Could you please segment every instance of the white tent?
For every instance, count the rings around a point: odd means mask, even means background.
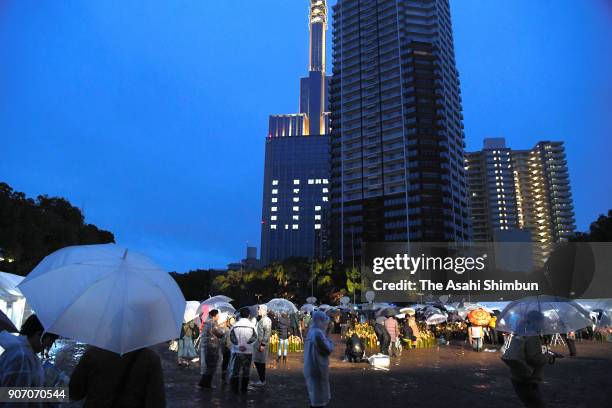
[[[0,272],[0,310],[2,310],[18,329],[20,328],[24,319],[31,313],[27,304],[24,296],[16,286],[25,278],[21,276],[5,272]]]

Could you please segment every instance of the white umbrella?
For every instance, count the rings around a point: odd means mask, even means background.
[[[228,302],[222,301],[217,301],[215,302],[202,302],[201,306],[205,306],[206,306],[208,311],[215,309],[219,311],[220,312],[224,312],[232,314],[236,311],[235,307]],[[203,307],[202,311],[206,308]]]
[[[297,313],[298,309],[293,303],[285,299],[276,298],[269,301],[266,305],[269,311],[280,313],[281,312],[293,313]]]
[[[233,299],[227,296],[223,295],[218,295],[210,297],[202,302],[204,304],[213,304],[219,302],[224,302],[228,303],[233,301]]]
[[[187,301],[186,304],[184,315],[183,322],[189,322],[193,320],[200,315],[200,302],[196,301]]]
[[[23,295],[17,286],[23,281],[24,277],[17,275],[5,272],[0,272],[0,293],[4,292],[8,295],[10,295],[18,297],[22,297]]]
[[[311,313],[318,308],[315,305],[311,304],[304,304],[300,309],[301,312],[307,313]]]
[[[426,319],[425,323],[428,325],[435,325],[440,324],[446,322],[448,318],[446,315],[439,313],[434,313],[429,316]]]
[[[324,311],[330,308],[331,308],[331,306],[327,304],[322,304],[319,306],[319,310]]]
[[[46,257],[26,278],[18,287],[25,294],[47,331],[121,354],[163,342],[178,337],[185,312],[185,300],[178,286],[170,275],[145,256],[112,244],[66,247]]]

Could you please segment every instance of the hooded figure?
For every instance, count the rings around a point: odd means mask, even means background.
[[[318,407],[326,406],[331,398],[329,379],[329,355],[333,352],[334,346],[333,342],[325,336],[325,330],[327,329],[329,318],[325,313],[316,310],[313,314],[312,322],[304,346],[304,372],[305,380],[311,407]]]
[[[259,378],[257,385],[261,385],[265,384],[265,371],[268,354],[268,344],[271,336],[272,326],[271,320],[267,315],[267,305],[259,305],[258,310],[259,319],[256,325],[257,340],[254,347],[253,356],[253,360],[257,370]]]

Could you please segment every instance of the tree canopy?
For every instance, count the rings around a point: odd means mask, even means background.
[[[110,232],[98,229],[95,225],[85,223],[84,217],[81,211],[64,198],[41,195],[34,199],[26,197],[25,193],[14,191],[8,184],[0,182],[0,255],[3,259],[0,263],[0,270],[22,275],[26,275],[47,255],[63,247],[75,245],[110,243],[114,242],[114,235]]]

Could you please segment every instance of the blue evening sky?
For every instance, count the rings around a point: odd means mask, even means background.
[[[221,267],[244,256],[246,242],[259,246],[264,148],[269,113],[294,113],[298,106],[299,77],[307,72],[307,0],[220,1],[200,0],[95,1],[5,0],[0,1],[0,180],[31,196],[42,194],[65,197],[85,211],[87,221],[114,232],[119,243],[149,254],[169,270]],[[512,148],[526,148],[543,139],[566,141],[578,226],[582,231],[600,214],[612,207],[612,7],[608,0],[453,0],[452,5],[457,61],[461,76],[468,151],[478,149],[486,136],[504,136]]]

